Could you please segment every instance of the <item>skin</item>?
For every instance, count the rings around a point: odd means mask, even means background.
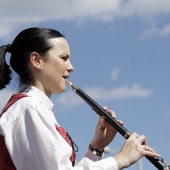
[[[92,148],[96,149],[100,151],[103,151],[106,146],[113,140],[117,132],[114,128],[101,117],[98,122],[97,126],[96,127],[96,132],[94,136],[94,138],[91,143]],[[106,106],[103,106],[103,109],[109,113],[112,117],[116,118],[116,115],[114,111],[110,110],[108,110]],[[105,130],[102,130],[98,127],[102,126],[100,127],[106,127]],[[123,124],[123,122],[119,120],[117,120],[122,126]]]
[[[29,68],[31,71],[33,81],[33,85],[42,91],[50,98],[51,94],[58,94],[64,92],[66,88],[66,85],[65,78],[69,78],[71,73],[74,69],[70,61],[70,49],[68,44],[65,38],[60,37],[62,38],[55,38],[50,40],[50,43],[52,43],[53,47],[49,50],[48,55],[49,57],[45,60],[37,53],[36,52],[32,52],[30,56]]]
[[[66,83],[65,79],[70,77],[70,73],[75,70],[70,61],[70,49],[68,44],[65,38],[55,38],[48,41],[52,44],[52,47],[48,53],[48,57],[45,61],[37,52],[32,52],[30,55],[30,59],[28,67],[31,75],[32,81],[32,85],[36,87],[46,94],[50,98],[51,94],[58,94],[64,92],[66,88]],[[118,153],[118,154],[113,157],[117,163],[119,170],[125,168],[129,166],[145,155],[146,156],[159,157],[160,155],[158,154],[151,148],[146,144],[146,138],[142,135],[140,136],[136,133],[132,133],[126,141],[124,145]],[[94,137],[90,145],[95,149],[99,149],[97,150],[103,151],[106,146],[113,140],[117,132],[113,127],[102,118],[100,116],[95,132]],[[116,118],[116,114],[111,110],[109,110],[104,105],[103,109],[107,111],[112,117]],[[123,125],[123,121],[117,121],[122,125]],[[99,128],[103,127],[104,129]]]

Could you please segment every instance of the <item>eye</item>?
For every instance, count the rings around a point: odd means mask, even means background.
[[[62,55],[61,58],[63,61],[68,61],[66,60],[70,57],[67,55]]]
[[[67,57],[61,57],[62,60],[65,61],[67,60]]]

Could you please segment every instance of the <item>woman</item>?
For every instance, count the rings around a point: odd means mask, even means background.
[[[140,136],[133,132],[117,155],[103,159],[102,158],[104,149],[113,139],[116,134],[116,130],[108,124],[104,119],[100,118],[96,128],[94,137],[84,157],[78,162],[75,161],[75,154],[72,140],[64,129],[60,127],[52,111],[53,104],[50,99],[51,94],[58,94],[64,92],[66,88],[66,84],[65,79],[69,78],[71,73],[74,69],[70,61],[70,52],[69,45],[63,35],[59,32],[55,30],[46,28],[29,28],[19,33],[11,45],[5,45],[0,48],[0,89],[2,89],[10,82],[11,76],[10,66],[18,74],[20,78],[20,91],[11,98],[6,107],[2,110],[0,121],[1,146],[0,157],[0,169],[33,170],[87,170],[119,170],[128,167],[143,156],[160,157],[153,149],[146,145],[146,140],[144,135]],[[10,61],[10,65],[9,67],[5,60],[5,56],[6,52],[11,53]],[[103,107],[111,116],[116,117],[115,113],[105,107]]]

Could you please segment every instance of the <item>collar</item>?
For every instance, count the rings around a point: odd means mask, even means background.
[[[29,90],[24,92],[26,94],[29,96],[35,97],[41,104],[45,105],[48,109],[52,109],[54,105],[50,99],[40,90],[34,86],[30,86]]]

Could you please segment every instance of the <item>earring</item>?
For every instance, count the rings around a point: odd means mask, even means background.
[[[40,65],[40,69],[42,69],[42,65]]]

